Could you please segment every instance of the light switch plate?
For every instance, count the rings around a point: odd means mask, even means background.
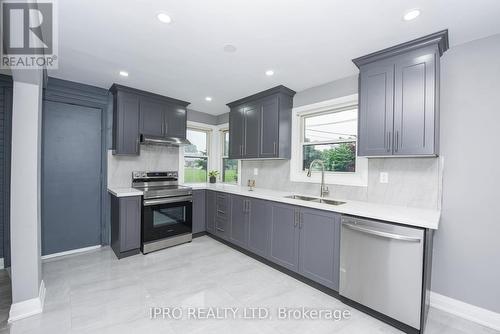
[[[381,183],[388,183],[389,180],[388,179],[389,177],[387,172],[380,172],[379,181]]]
[[[257,176],[258,174],[258,168],[254,168],[254,176]]]

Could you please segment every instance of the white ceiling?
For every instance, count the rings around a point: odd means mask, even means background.
[[[107,88],[114,82],[192,102],[190,108],[213,114],[227,113],[226,103],[277,85],[282,84],[298,91],[357,73],[350,59],[447,28],[449,32],[451,46],[495,34],[500,32],[500,0],[490,0],[287,0],[64,0],[59,2],[59,70],[48,72],[51,76]],[[419,8],[423,13],[414,21],[404,22],[401,17],[408,9]],[[162,10],[168,12],[174,20],[170,25],[160,23],[155,15]],[[237,48],[236,53],[225,53],[222,48],[227,44],[234,44]],[[267,77],[264,73],[268,68],[275,71],[274,77]],[[119,70],[129,71],[127,79],[118,75]],[[213,102],[204,101],[206,96],[212,96]]]

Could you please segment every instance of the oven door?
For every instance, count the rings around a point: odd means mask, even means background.
[[[192,196],[183,196],[179,197],[158,199],[147,199],[143,201],[142,234],[142,241],[143,243],[167,238],[173,236],[192,232]]]

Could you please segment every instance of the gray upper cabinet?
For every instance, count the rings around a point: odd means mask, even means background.
[[[321,284],[338,291],[339,277],[340,236],[340,215],[331,212],[309,209],[301,209],[300,214],[300,221],[299,225],[300,233],[299,260],[299,273],[308,278]]]
[[[440,57],[448,48],[448,34],[446,30],[352,60],[360,69],[359,101],[358,156],[435,156],[439,154],[439,65]]]
[[[174,137],[184,139],[186,138],[187,120],[187,111],[185,106],[172,104],[166,104],[167,111],[166,116],[165,135],[170,137]]]
[[[260,104],[251,104],[245,107],[244,138],[244,142],[243,149],[244,147],[243,158],[258,158],[259,156],[260,133],[259,129],[260,119]]]
[[[140,136],[173,137],[184,139],[186,138],[187,113],[186,107],[190,104],[187,102],[139,90],[132,88],[114,84],[110,89],[114,96],[113,115],[113,153],[119,155],[140,155]]]
[[[395,62],[395,80],[394,85],[395,89],[394,102],[394,125],[395,137],[393,154],[398,155],[432,155],[438,153],[437,136],[438,135],[436,106],[437,92],[436,76],[439,71],[439,55],[435,48],[430,47],[398,57]]]
[[[360,74],[360,95],[359,130],[359,140],[358,155],[363,156],[374,156],[391,154],[392,150],[393,118],[394,110],[392,101],[394,94],[394,65],[370,64]]]
[[[206,229],[206,190],[193,190],[193,199],[192,222],[192,234],[197,233],[204,232]]]
[[[166,111],[163,103],[159,101],[154,100],[150,99],[141,99],[140,108],[140,130],[141,134],[155,136],[163,136],[165,133],[165,117]]]
[[[114,94],[113,115],[113,154],[122,155],[139,155],[139,116],[140,112],[139,105],[139,97],[135,95],[120,91],[118,91]]]
[[[249,205],[249,200],[244,197],[232,195],[230,200],[231,204],[231,210],[230,208],[231,216],[231,223],[230,236],[229,238],[231,242],[241,247],[246,248],[248,241],[248,222],[250,210]]]
[[[272,211],[271,240],[269,258],[272,261],[292,271],[298,271],[298,245],[299,240],[298,217],[299,212],[297,208],[291,205],[273,204]]]
[[[245,115],[245,106],[238,106],[231,109],[229,116],[229,130],[230,128],[229,137],[229,157],[235,159],[239,159],[243,158],[244,133]]]
[[[272,205],[269,201],[254,199],[248,199],[250,212],[248,227],[248,250],[260,256],[265,257],[268,255],[270,231],[271,231],[272,219],[273,212]]]
[[[229,123],[229,158],[234,159],[254,159],[265,158],[286,159],[290,159],[291,143],[291,117],[293,102],[293,97],[295,92],[283,86],[279,86],[227,104],[230,108]]]
[[[260,134],[259,157],[264,158],[272,158],[276,156],[279,142],[279,132],[275,130],[279,128],[279,100],[278,96],[272,96],[272,97],[263,101],[260,110]]]

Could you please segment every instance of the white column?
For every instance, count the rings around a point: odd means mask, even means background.
[[[16,80],[16,76],[14,72],[12,123],[11,178],[11,233],[10,237],[11,251],[12,306],[10,311],[9,322],[30,316],[41,312],[43,307],[43,300],[45,292],[41,271],[41,225],[40,200],[41,178],[41,123],[42,101],[42,88],[41,75],[35,76],[35,80],[25,80],[26,72],[17,78],[25,81]]]

